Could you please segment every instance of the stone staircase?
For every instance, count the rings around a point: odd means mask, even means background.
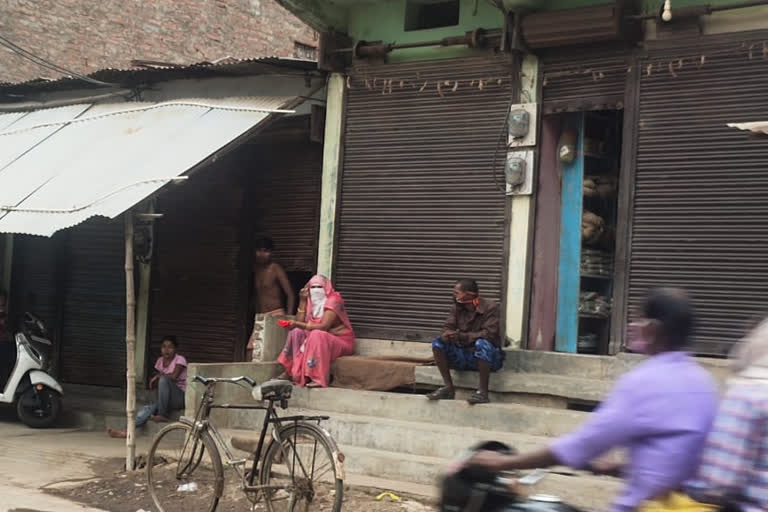
[[[488,440],[502,441],[524,451],[546,446],[554,438],[572,431],[588,418],[589,410],[602,399],[617,377],[639,362],[639,358],[626,355],[612,357],[584,356],[518,351],[509,351],[504,371],[494,374],[491,381],[492,404],[471,406],[462,400],[431,402],[422,394],[442,382],[435,367],[418,367],[416,388],[405,392],[371,392],[336,388],[320,389],[295,388],[287,414],[330,415],[324,425],[344,452],[348,479],[354,483],[363,481],[395,491],[433,494],[441,471],[453,457],[473,444]],[[532,491],[556,495],[577,506],[589,509],[604,509],[619,489],[620,481],[577,472],[564,468],[554,468]],[[77,392],[72,397],[78,419],[93,429],[125,425],[122,395],[104,396],[78,404]],[[216,410],[212,417],[228,442],[232,437],[256,439],[263,416],[257,411]],[[261,382],[279,373],[279,367],[273,363],[239,364],[190,365],[190,380],[195,373],[211,377],[248,375]],[[217,402],[250,403],[249,392],[235,386],[217,387]],[[459,397],[467,395],[476,387],[476,373],[455,374],[455,382],[460,389]],[[703,360],[707,368],[720,380],[725,374],[725,365],[722,361]],[[187,416],[192,414],[197,395],[191,389],[187,394]],[[137,435],[153,435],[160,427],[151,423]]]

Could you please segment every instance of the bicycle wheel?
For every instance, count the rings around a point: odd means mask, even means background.
[[[264,489],[263,494],[268,512],[307,512],[311,511],[340,512],[343,500],[343,482],[337,472],[334,456],[334,448],[319,428],[309,424],[299,424],[284,427],[280,432],[282,443],[273,441],[266,452],[260,474],[260,485],[271,486]]]
[[[223,470],[220,456],[215,444],[207,432],[203,432],[196,436],[192,436],[192,426],[185,422],[176,422],[165,427],[156,435],[148,455],[147,465],[148,487],[154,503],[160,512],[214,512],[223,491]]]

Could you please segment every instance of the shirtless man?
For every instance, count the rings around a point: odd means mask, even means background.
[[[260,315],[283,315],[294,312],[295,302],[295,296],[290,282],[283,268],[271,259],[274,246],[272,238],[264,237],[257,240],[254,246],[254,294],[256,305],[256,318]],[[247,345],[246,361],[252,360],[255,337],[257,333],[255,327]],[[284,308],[284,295],[287,308]]]

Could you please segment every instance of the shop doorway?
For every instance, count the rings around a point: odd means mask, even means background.
[[[540,170],[538,180],[536,230],[534,242],[535,253],[529,348],[572,353],[608,354],[614,351],[611,341],[611,322],[616,276],[616,232],[618,213],[618,187],[621,174],[622,110],[604,110],[550,115],[543,118]]]

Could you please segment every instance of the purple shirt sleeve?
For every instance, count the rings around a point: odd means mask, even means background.
[[[589,420],[577,431],[554,441],[549,447],[560,463],[575,469],[585,469],[590,462],[612,449],[627,444],[636,434],[637,422],[633,420],[633,395],[631,383],[626,379],[621,379],[609,396],[591,416]]]

